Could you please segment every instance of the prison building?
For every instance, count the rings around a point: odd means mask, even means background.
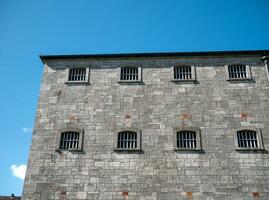
[[[75,199],[102,200],[183,200],[187,199],[202,200],[213,200],[269,199],[269,95],[268,50],[242,51],[191,52],[78,55],[40,55],[44,67],[38,105],[22,199],[27,200],[37,199],[48,200],[52,199],[63,200]]]

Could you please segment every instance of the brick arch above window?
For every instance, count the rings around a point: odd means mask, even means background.
[[[141,150],[141,130],[136,128],[122,128],[118,130],[117,130],[114,135],[114,150],[121,151],[136,151]]]

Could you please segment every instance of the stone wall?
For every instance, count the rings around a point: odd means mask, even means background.
[[[259,56],[245,56],[215,56],[160,58],[95,59],[65,60],[58,59],[45,61],[44,70],[29,160],[22,199],[50,199],[131,200],[169,200],[194,199],[205,200],[222,199],[226,200],[253,199],[269,199],[269,158],[267,150],[269,146],[269,82],[264,64]],[[173,128],[184,126],[198,127],[201,131],[202,151],[174,151],[173,144]],[[250,151],[242,152],[236,151],[234,140],[235,130],[249,127],[256,127],[262,131],[265,151]],[[139,128],[142,132],[142,151],[136,152],[115,152],[113,145],[114,135],[119,129],[128,127]],[[61,129],[70,127],[84,129],[83,151],[79,152],[63,151],[57,151]],[[251,65],[253,81],[249,82],[228,82],[224,66],[233,63],[242,63]],[[177,64],[189,64],[196,66],[197,83],[177,83],[171,82],[171,66]],[[118,84],[117,68],[126,64],[142,66],[142,84]],[[66,84],[67,68],[71,66],[90,66],[90,84]]]

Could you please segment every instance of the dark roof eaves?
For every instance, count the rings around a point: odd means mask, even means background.
[[[159,57],[166,57],[187,56],[214,56],[235,55],[265,55],[269,54],[269,50],[241,50],[239,51],[212,51],[192,52],[169,52],[149,53],[123,53],[103,54],[86,54],[66,55],[40,55],[40,59],[44,62],[44,60],[53,59],[100,59],[113,58],[117,59],[128,58],[137,58],[142,57],[140,58]]]

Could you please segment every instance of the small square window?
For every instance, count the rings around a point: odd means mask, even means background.
[[[234,64],[232,65],[226,65],[226,72],[227,80],[230,81],[251,80],[252,78],[251,74],[250,67],[249,65],[239,64]]]
[[[79,147],[79,136],[80,136],[78,132],[63,132],[65,133],[61,133],[60,148],[58,149],[67,150],[73,150],[71,149],[77,150]]]
[[[114,149],[117,150],[129,151],[136,150],[140,150],[141,148],[141,131],[137,129],[131,128],[125,130],[124,129],[119,131],[120,132],[115,133],[114,144]]]
[[[142,71],[141,67],[131,66],[126,66],[122,67],[119,67],[118,69],[119,83],[132,83],[141,82],[142,80]]]
[[[128,131],[125,131],[118,133],[118,143],[117,148],[120,149],[136,149],[137,147],[137,133],[135,132]]]
[[[230,65],[228,66],[229,74],[229,78],[239,79],[243,79],[247,78],[247,74],[246,67],[245,65],[240,64],[238,65]]]
[[[174,128],[174,149],[177,150],[201,150],[201,142],[200,131],[198,128],[192,127],[183,127],[181,128]]]
[[[192,81],[196,81],[196,71],[194,66],[184,65],[178,65],[180,66],[175,66],[171,67],[172,81],[177,82],[183,82]]]
[[[261,136],[261,131],[257,129],[253,128],[251,129],[245,129],[236,131],[235,140],[235,145],[236,145],[238,150],[250,150],[263,149],[262,137]]]
[[[89,82],[89,68],[68,68],[68,75],[66,83],[85,83]]]

